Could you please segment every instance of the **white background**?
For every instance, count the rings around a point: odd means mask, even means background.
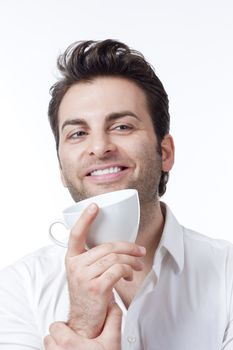
[[[43,245],[50,243],[47,234],[49,225],[72,201],[60,182],[54,142],[47,119],[47,107],[49,100],[49,88],[56,80],[56,58],[68,45],[77,40],[114,38],[121,40],[142,52],[155,68],[167,91],[170,99],[171,131],[176,141],[176,164],[171,174],[167,193],[164,197],[181,223],[212,237],[217,237],[233,241],[232,217],[233,173],[233,141],[232,134],[233,88],[233,4],[231,0],[192,0],[148,1],[122,0],[114,1],[100,0],[96,1],[64,0],[0,0],[0,187],[0,268]]]

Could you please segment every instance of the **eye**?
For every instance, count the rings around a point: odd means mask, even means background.
[[[81,131],[76,131],[76,132],[69,135],[68,138],[71,139],[77,139],[82,138],[82,137],[87,135],[87,132],[80,130]]]
[[[133,127],[129,125],[123,124],[119,124],[121,125],[118,125],[114,127],[113,126],[113,130],[125,131],[129,131],[129,130],[133,129]]]

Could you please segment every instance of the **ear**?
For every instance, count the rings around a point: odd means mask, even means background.
[[[170,134],[166,134],[161,143],[162,157],[162,169],[164,172],[168,172],[172,169],[174,162],[175,151],[174,142],[172,137]]]

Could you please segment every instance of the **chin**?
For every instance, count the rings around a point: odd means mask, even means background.
[[[102,194],[115,191],[124,189],[133,188],[135,188],[127,184],[111,183],[107,183],[109,184],[101,184],[101,185],[84,187],[78,191],[77,190],[77,189],[72,186],[72,187],[68,188],[71,195],[71,196],[75,202],[78,202],[87,198],[93,197]]]
[[[107,186],[102,186],[94,191],[93,192],[92,196],[106,193],[115,191],[130,188],[127,186],[120,185],[122,186],[116,185],[105,185]]]
[[[88,197],[90,197],[102,194],[119,190],[130,188],[129,186],[116,184],[105,184],[107,185],[102,185],[92,191],[89,190],[88,193]]]

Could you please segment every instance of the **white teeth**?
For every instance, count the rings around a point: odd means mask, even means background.
[[[107,168],[102,170],[100,169],[101,170],[96,170],[92,172],[91,171],[91,176],[95,176],[108,174],[117,173],[121,171],[123,169],[119,167],[109,167],[111,168]]]

